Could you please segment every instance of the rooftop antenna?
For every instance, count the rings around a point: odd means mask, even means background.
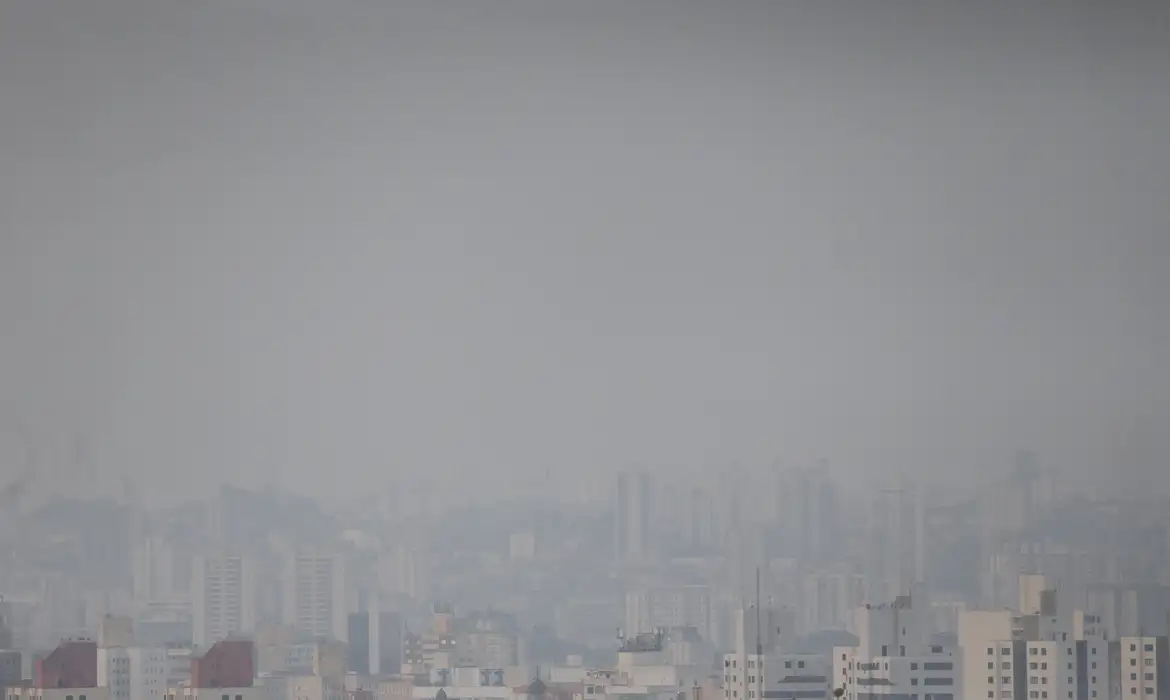
[[[756,615],[756,658],[755,662],[756,670],[756,700],[763,700],[762,688],[763,684],[763,665],[762,667],[763,653],[761,626],[760,593],[760,567],[757,565],[755,575],[756,599],[755,609]]]

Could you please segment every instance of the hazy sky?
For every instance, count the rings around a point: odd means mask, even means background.
[[[957,476],[982,465],[1002,468],[1022,445],[1077,473],[1170,474],[1170,2],[1062,1],[502,2],[2,0],[0,13],[0,428],[21,423],[47,444],[85,437],[74,453],[96,477],[140,474],[153,488],[206,489],[225,479],[340,496],[380,487],[392,475],[466,480],[499,493],[549,468],[560,486],[636,464],[662,470],[825,456],[846,475],[904,468]]]

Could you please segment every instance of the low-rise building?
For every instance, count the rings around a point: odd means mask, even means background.
[[[108,691],[98,685],[97,646],[92,640],[64,640],[47,656],[36,661],[34,667],[34,677],[31,684],[11,687],[6,690],[6,700],[109,700]]]
[[[254,644],[249,640],[225,640],[216,643],[202,655],[191,659],[190,681],[186,684],[168,689],[166,700],[263,700],[262,691],[254,682]]]

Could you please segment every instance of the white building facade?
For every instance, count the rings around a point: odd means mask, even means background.
[[[193,641],[196,646],[207,647],[218,641],[237,635],[253,633],[255,627],[256,591],[255,575],[251,562],[243,556],[211,556],[207,557],[197,557],[193,560],[191,589],[193,624]]]
[[[310,636],[345,640],[348,632],[348,593],[345,572],[345,560],[340,554],[323,554],[304,553],[289,556],[285,565],[283,585],[283,614],[284,622],[300,632]]]
[[[831,696],[832,670],[831,659],[822,655],[774,654],[757,655],[751,653],[742,658],[737,654],[726,654],[723,663],[723,687],[725,700],[756,700],[760,698],[776,700],[824,700]]]

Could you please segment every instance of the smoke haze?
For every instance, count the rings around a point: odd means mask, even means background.
[[[392,477],[467,483],[489,497],[547,487],[553,500],[633,464],[663,471],[825,456],[850,479],[902,469],[965,482],[1026,446],[1077,475],[1112,475],[1132,488],[1166,487],[1170,414],[1170,198],[1170,10],[1165,2],[1076,2],[395,3],[167,2],[9,0],[0,7],[0,421],[26,425],[69,477],[53,488],[116,493],[118,475],[140,477],[152,492],[203,492],[222,482],[273,483],[328,498],[352,497]],[[23,455],[21,440],[5,438],[5,455]],[[5,482],[22,471],[18,460],[4,465]]]

